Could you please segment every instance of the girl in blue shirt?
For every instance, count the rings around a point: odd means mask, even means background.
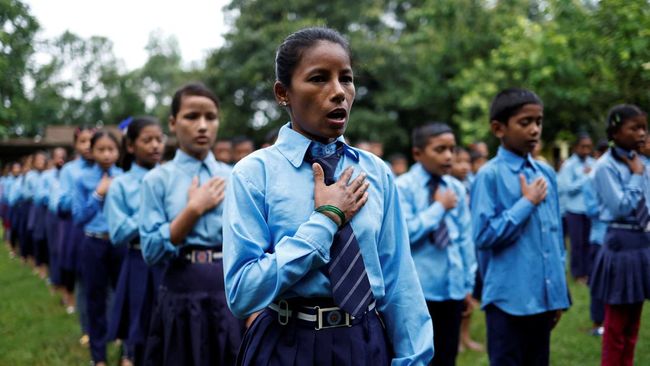
[[[215,95],[202,84],[189,84],[176,92],[173,98],[169,123],[170,131],[175,133],[180,147],[173,160],[154,169],[145,176],[142,185],[139,230],[144,260],[151,265],[169,260],[159,291],[158,302],[153,314],[145,352],[145,365],[178,365],[201,366],[234,364],[243,326],[229,311],[225,300],[221,246],[222,238],[221,234],[224,191],[232,169],[224,163],[217,162],[211,150],[219,124],[219,103]]]
[[[224,234],[224,267],[228,304],[235,315],[242,318],[261,311],[246,333],[238,359],[239,365],[311,365],[316,363],[346,365],[427,364],[433,356],[432,324],[409,250],[406,223],[399,207],[397,188],[389,166],[372,154],[349,147],[343,137],[355,93],[349,45],[339,33],[327,28],[307,28],[290,35],[279,48],[276,55],[276,81],[274,87],[276,99],[289,113],[291,121],[282,128],[274,145],[253,153],[236,164],[226,195]]]
[[[115,178],[109,187],[104,206],[104,214],[107,219],[110,239],[114,246],[127,247],[128,251],[122,266],[114,298],[113,310],[111,314],[109,328],[109,340],[120,338],[124,340],[123,365],[130,364],[141,365],[149,323],[161,271],[161,266],[148,267],[142,256],[138,227],[138,211],[140,204],[140,187],[145,174],[160,163],[164,147],[164,136],[157,120],[151,117],[135,117],[128,126],[123,141],[123,149],[122,168],[129,171]]]
[[[72,219],[72,201],[74,185],[80,178],[85,170],[89,169],[93,166],[92,153],[90,147],[90,141],[94,133],[93,129],[85,127],[80,127],[75,130],[73,137],[74,147],[77,158],[65,164],[61,169],[59,176],[59,191],[51,191],[51,198],[56,201],[56,207],[60,221],[60,230],[62,234],[60,245],[60,262],[61,280],[65,289],[64,301],[68,314],[78,310],[83,335],[81,344],[87,344],[87,316],[82,294],[83,290],[81,285],[76,286],[76,282],[81,281],[81,267],[80,263],[81,245],[84,236],[82,227],[74,223]],[[77,296],[75,300],[75,286]]]
[[[599,203],[599,218],[608,224],[603,246],[596,258],[591,278],[591,288],[592,296],[605,302],[604,335],[602,345],[602,365],[632,365],[639,327],[643,301],[650,298],[650,219],[648,213],[650,205],[650,168],[639,154],[647,135],[647,114],[635,105],[617,105],[610,110],[607,122],[607,136],[615,145],[597,161],[594,183]]]
[[[106,307],[109,285],[115,288],[123,257],[126,251],[124,247],[113,247],[109,240],[107,219],[103,212],[104,199],[114,177],[122,173],[121,169],[115,166],[119,156],[119,144],[117,138],[107,131],[100,130],[94,133],[90,141],[90,147],[95,164],[91,168],[84,171],[75,183],[73,195],[72,208],[73,219],[76,224],[83,227],[84,237],[81,244],[83,248],[81,261],[84,291],[88,315],[88,328],[92,361],[97,365],[106,365],[106,352],[107,326]]]
[[[48,276],[49,252],[45,236],[44,215],[44,211],[42,203],[42,187],[43,175],[48,163],[48,154],[44,151],[38,151],[34,154],[33,169],[26,179],[26,190],[31,200],[31,204],[28,216],[27,229],[31,236],[34,252],[35,263],[40,277],[44,279]]]

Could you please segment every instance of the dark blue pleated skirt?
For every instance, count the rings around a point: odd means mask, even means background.
[[[29,208],[27,212],[27,228],[29,231],[33,231],[35,227],[36,218],[38,214],[38,205],[31,203],[29,203]]]
[[[114,304],[110,318],[109,331],[109,340],[118,339],[123,339],[128,346],[144,345],[149,327],[151,315],[153,311],[155,300],[158,294],[158,289],[164,268],[162,264],[150,267],[144,262],[141,251],[134,249],[129,249],[123,263],[114,297]]]
[[[18,233],[20,245],[20,253],[23,258],[33,257],[34,251],[31,233],[28,229],[28,215],[31,207],[31,203],[24,202],[19,205],[18,220]]]
[[[48,209],[42,206],[33,205],[32,210],[34,213],[33,226],[31,231],[36,261],[36,265],[49,264],[49,249],[46,237],[45,217]]]
[[[49,272],[50,280],[54,286],[59,286],[63,285],[61,278],[60,253],[60,221],[57,215],[46,209],[45,216],[45,220],[44,224],[46,229],[46,239],[49,251]]]
[[[224,287],[223,266],[222,261],[210,264],[191,264],[179,259],[171,261],[163,276],[159,292],[158,303],[152,316],[149,334],[146,342],[145,365],[166,366],[184,365],[189,366],[234,365],[244,328],[244,323],[234,317],[227,306]]]
[[[75,225],[70,217],[62,217],[61,219],[64,224],[64,230],[65,234],[62,237],[60,245],[61,249],[60,251],[61,255],[61,266],[64,270],[79,273],[81,270],[81,262],[83,246],[82,243],[85,237],[83,230],[77,225]]]
[[[325,329],[316,331],[313,326],[293,319],[286,325],[280,325],[277,313],[269,309],[265,309],[256,319],[244,336],[237,363],[239,365],[272,366],[301,366],[308,365],[331,366],[377,366],[390,365],[393,352],[385,330],[378,316],[374,311],[367,313],[361,322],[350,327],[344,327]]]
[[[605,238],[603,248],[598,252],[590,279],[590,284],[592,296],[603,301],[607,304],[628,304],[642,302],[650,297],[650,233],[623,229],[608,228]]]
[[[34,241],[46,240],[46,234],[47,230],[46,225],[46,218],[49,212],[46,206],[35,206],[34,211],[35,213],[33,225],[33,231],[32,233]]]

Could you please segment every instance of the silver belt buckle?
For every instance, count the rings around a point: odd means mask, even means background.
[[[287,301],[283,299],[278,302],[278,304],[279,308],[277,312],[278,314],[278,322],[282,325],[287,325],[289,321],[290,315],[289,306]]]
[[[344,326],[351,327],[351,319],[349,314],[342,309],[338,307],[321,308],[317,306],[313,308],[317,311],[317,323],[314,330],[342,327]],[[324,318],[326,321],[325,323]]]

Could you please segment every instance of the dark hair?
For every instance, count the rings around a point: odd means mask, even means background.
[[[595,150],[601,153],[603,153],[607,151],[609,147],[609,143],[607,139],[601,139],[597,142]]]
[[[92,133],[96,132],[95,131],[95,128],[90,126],[84,125],[82,126],[77,127],[74,129],[73,138],[73,143],[76,143],[78,138],[81,133],[85,131],[89,131]]]
[[[135,158],[134,154],[128,152],[127,147],[129,143],[135,143],[141,132],[145,127],[154,125],[160,127],[160,123],[155,117],[147,116],[141,116],[137,117],[134,117],[128,125],[125,133],[122,139],[121,157],[121,168],[126,171],[130,169]]]
[[[389,162],[392,163],[396,160],[407,160],[407,158],[404,154],[400,153],[394,153],[389,156],[388,159]]]
[[[203,84],[197,82],[195,83],[190,83],[185,85],[176,91],[173,97],[171,105],[171,116],[174,117],[177,115],[180,109],[183,97],[188,96],[198,96],[205,97],[213,101],[219,111],[220,105],[219,100],[215,94]]]
[[[533,92],[529,90],[517,88],[510,88],[501,91],[496,95],[491,104],[489,117],[491,122],[496,121],[507,124],[508,120],[520,110],[525,104],[535,104],[543,106],[542,100]]]
[[[241,144],[247,143],[251,143],[253,146],[254,148],[254,142],[251,138],[246,136],[241,135],[239,136],[233,137],[231,140],[232,146],[234,147]]]
[[[412,137],[412,143],[413,147],[422,149],[426,147],[428,143],[430,138],[446,133],[453,133],[452,129],[448,125],[444,123],[438,122],[432,122],[419,127],[417,127],[413,130]]]
[[[591,137],[588,133],[583,131],[578,133],[574,142],[574,146],[575,146],[579,145],[581,141],[587,139],[591,139]]]
[[[470,156],[470,162],[473,163],[480,159],[487,159],[487,157],[478,151],[474,150],[470,150],[469,154]]]
[[[455,155],[456,154],[465,153],[471,158],[469,151],[465,148],[461,146],[456,146],[454,150]]]
[[[118,149],[120,145],[118,140],[116,136],[110,132],[106,130],[97,130],[93,135],[90,141],[90,146],[91,150],[92,150],[95,144],[100,138],[105,137],[109,137],[115,144]]]
[[[609,140],[613,140],[613,134],[617,132],[626,120],[636,117],[640,115],[644,115],[647,114],[637,106],[632,104],[620,104],[611,108],[608,112],[606,133]]]
[[[338,44],[343,48],[352,60],[351,53],[348,41],[339,33],[333,29],[322,27],[314,27],[312,28],[305,28],[289,35],[277,49],[275,60],[275,69],[276,79],[286,87],[290,87],[293,73],[300,61],[305,50],[313,46],[320,41],[326,41]]]

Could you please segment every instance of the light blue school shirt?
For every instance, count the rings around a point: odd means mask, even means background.
[[[10,175],[11,176],[6,176],[2,178],[2,190],[0,198],[3,203],[8,204],[9,204],[9,196],[13,182],[16,178]]]
[[[645,196],[646,204],[650,209],[650,166],[644,158],[645,169],[643,174],[632,174],[627,164],[613,157],[610,149],[599,159],[596,165],[595,182],[595,187],[598,197],[600,214],[599,215],[600,220],[607,222],[623,222],[636,224],[637,222],[634,212],[641,198]]]
[[[490,160],[477,175],[471,194],[471,212],[474,241],[478,249],[477,256],[484,283],[482,302],[483,309],[491,303],[510,315],[530,315],[569,307],[568,292],[564,268],[565,252],[558,200],[556,176],[552,168],[546,164],[535,160],[529,154],[525,159],[500,146],[496,157]],[[523,172],[529,184],[538,177],[544,177],[547,183],[547,197],[537,206],[522,196],[519,177]]]
[[[558,183],[558,188],[560,192],[560,197],[565,200],[564,204],[566,212],[577,214],[585,214],[586,210],[583,193],[583,187],[589,180],[588,174],[584,174],[584,169],[588,167],[593,169],[596,160],[589,156],[583,160],[576,154],[574,154],[563,163],[557,177]]]
[[[95,191],[102,178],[104,172],[96,163],[90,168],[83,170],[75,184],[73,189],[72,212],[74,223],[83,227],[84,232],[101,233],[108,233],[108,227],[107,220],[104,214],[103,209],[105,197],[100,197]],[[113,165],[106,173],[111,177],[115,177],[122,174],[123,170]]]
[[[22,202],[23,198],[23,187],[25,180],[25,174],[20,175],[16,176],[12,183],[12,185],[10,186],[8,198],[9,198],[9,203],[12,207]]]
[[[166,258],[177,256],[180,248],[186,245],[196,245],[208,247],[219,247],[222,242],[222,226],[223,202],[205,213],[200,217],[186,237],[182,245],[175,246],[170,240],[170,224],[187,205],[188,199],[188,191],[195,176],[200,178],[201,185],[213,177],[225,178],[227,186],[232,167],[217,161],[211,151],[201,162],[178,148],[173,160],[154,169],[145,175],[142,185],[141,203],[139,217],[147,218],[139,222],[139,233],[144,260],[150,265],[155,264]]]
[[[589,180],[583,185],[583,192],[586,211],[586,215],[590,218],[591,223],[589,240],[590,244],[602,245],[603,243],[607,228],[607,224],[599,219],[599,203],[595,188],[595,170],[593,170],[588,174]]]
[[[58,201],[59,201],[58,211],[62,214],[71,214],[72,210],[73,192],[74,186],[79,179],[83,171],[89,169],[93,166],[93,162],[80,157],[65,164],[62,168],[59,177],[60,192]]]
[[[30,201],[34,204],[34,195],[38,187],[38,182],[40,174],[37,170],[31,170],[26,173],[24,182],[22,185],[22,194],[21,196],[23,200]]]
[[[130,169],[125,173],[115,178],[111,184],[105,199],[104,208],[104,214],[107,219],[111,242],[115,245],[124,245],[139,236],[138,219],[138,213],[141,202],[141,187],[142,181],[145,175],[150,170],[133,163]]]
[[[44,179],[43,183],[44,189],[44,193],[45,197],[43,199],[47,206],[49,211],[55,214],[59,212],[58,211],[59,201],[62,194],[61,190],[60,179],[62,168],[56,168],[48,170],[44,174]]]
[[[290,128],[289,123],[282,127],[275,145],[250,154],[234,167],[231,183],[226,192],[224,223],[224,266],[227,302],[236,317],[244,317],[267,307],[272,301],[296,297],[332,297],[331,286],[328,278],[323,272],[330,259],[330,249],[338,226],[324,214],[314,212],[313,192],[314,188],[312,167],[303,159],[312,141]],[[370,153],[345,146],[343,155],[336,168],[335,177],[339,177],[345,168],[351,166],[355,169],[354,177],[364,171],[370,184],[368,201],[351,221],[375,300],[386,322],[387,331],[395,352],[393,365],[412,364],[426,364],[433,356],[433,334],[431,321],[409,249],[407,227],[400,208],[397,190],[392,173],[382,160]]]
[[[443,192],[450,189],[454,192],[458,199],[456,207],[448,211],[437,201],[430,203],[431,192],[428,184],[432,176],[417,162],[409,171],[396,179],[402,211],[406,220],[413,259],[426,300],[433,301],[458,300],[464,299],[466,295],[472,292],[474,286],[476,266],[475,248],[472,239],[470,217],[466,187],[458,180],[448,175],[442,176],[439,185]],[[444,250],[436,247],[431,239],[431,234],[437,230],[443,219],[449,231],[450,243]]]
[[[51,177],[53,177],[56,169],[49,169],[41,172],[39,175],[35,185],[34,196],[34,204],[39,206],[47,206],[48,202],[49,202]]]

